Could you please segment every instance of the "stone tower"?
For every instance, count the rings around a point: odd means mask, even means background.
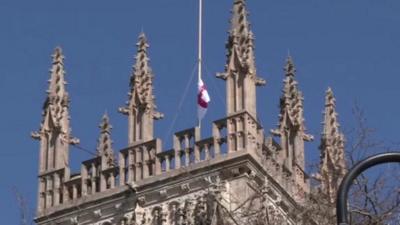
[[[153,82],[154,76],[149,63],[148,49],[149,45],[144,34],[140,34],[133,70],[129,84],[129,96],[126,106],[118,110],[128,117],[128,145],[114,154],[112,144],[110,119],[106,113],[101,120],[96,156],[81,163],[80,171],[69,173],[68,145],[79,143],[70,134],[68,111],[69,103],[64,81],[63,58],[60,48],[55,50],[51,75],[49,93],[45,104],[41,129],[32,136],[41,140],[40,151],[39,190],[36,223],[40,225],[222,225],[244,224],[255,225],[263,224],[276,225],[313,224],[312,220],[301,216],[311,188],[305,168],[305,141],[312,141],[312,136],[306,133],[303,112],[303,95],[298,89],[295,79],[295,68],[290,56],[286,61],[283,93],[281,98],[278,128],[271,131],[273,136],[266,135],[262,126],[257,118],[256,87],[265,84],[265,80],[257,76],[254,52],[254,36],[250,28],[245,0],[234,0],[227,47],[227,58],[224,72],[216,75],[226,82],[226,116],[212,122],[212,136],[202,138],[198,126],[175,132],[172,137],[173,147],[167,148],[154,134],[154,120],[162,118],[162,114],[156,111]],[[321,172],[323,190],[331,194],[336,177],[331,175],[336,168],[343,168],[344,164],[337,167],[330,165],[339,161],[333,152],[340,152],[343,146],[333,139],[343,140],[343,135],[334,129],[331,121],[336,121],[336,114],[332,112],[332,97],[328,97],[326,123],[323,134]]]

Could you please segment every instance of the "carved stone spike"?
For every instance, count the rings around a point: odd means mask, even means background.
[[[40,140],[41,136],[39,132],[31,132],[31,137],[36,140]]]

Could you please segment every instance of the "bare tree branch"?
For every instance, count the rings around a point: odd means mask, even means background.
[[[33,216],[29,208],[29,206],[25,198],[18,190],[14,185],[12,188],[12,191],[16,199],[20,212],[20,225],[33,225]]]

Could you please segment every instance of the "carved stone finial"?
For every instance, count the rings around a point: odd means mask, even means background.
[[[99,126],[99,127],[101,131],[101,133],[111,133],[112,126],[110,124],[109,117],[107,112],[105,112],[102,118],[102,121],[100,125]]]
[[[284,66],[285,75],[288,76],[294,76],[296,71],[296,69],[294,65],[293,60],[291,56],[292,55],[288,55],[285,67]]]
[[[112,127],[109,120],[107,113],[105,113],[102,118],[102,122],[99,126],[100,130],[100,135],[98,140],[97,153],[98,156],[102,157],[102,165],[103,169],[108,169],[106,168],[114,167],[115,163],[114,153],[112,147],[111,131]]]

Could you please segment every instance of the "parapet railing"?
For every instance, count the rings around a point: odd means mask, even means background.
[[[173,148],[168,150],[162,150],[162,143],[160,139],[155,139],[145,142],[138,143],[120,151],[119,156],[119,185],[123,185],[127,183],[140,181],[141,180],[173,170],[185,167],[207,160],[214,158],[221,153],[221,149],[223,149],[227,139],[226,134],[226,120],[220,120],[213,123],[213,133],[212,137],[201,139],[200,135],[200,131],[198,127],[192,128],[177,132],[173,135]]]
[[[82,197],[87,195],[91,195],[133,182],[137,182],[151,177],[196,164],[205,161],[213,159],[221,155],[236,151],[250,149],[254,147],[253,143],[257,137],[260,126],[254,117],[245,111],[230,115],[227,117],[213,122],[212,127],[212,137],[200,138],[200,129],[196,127],[177,132],[173,135],[173,148],[168,150],[162,150],[162,142],[159,138],[143,142],[139,142],[119,152],[118,162],[114,162],[112,166],[105,166],[105,164],[100,156],[82,162],[80,174],[66,175],[66,179],[60,182],[60,188],[56,185],[54,185],[60,193],[55,197],[57,204],[62,204]],[[50,194],[45,194],[48,192],[43,191],[43,209],[47,208],[51,205],[46,203],[45,198],[50,199]],[[51,184],[43,185],[43,189],[51,189]]]

